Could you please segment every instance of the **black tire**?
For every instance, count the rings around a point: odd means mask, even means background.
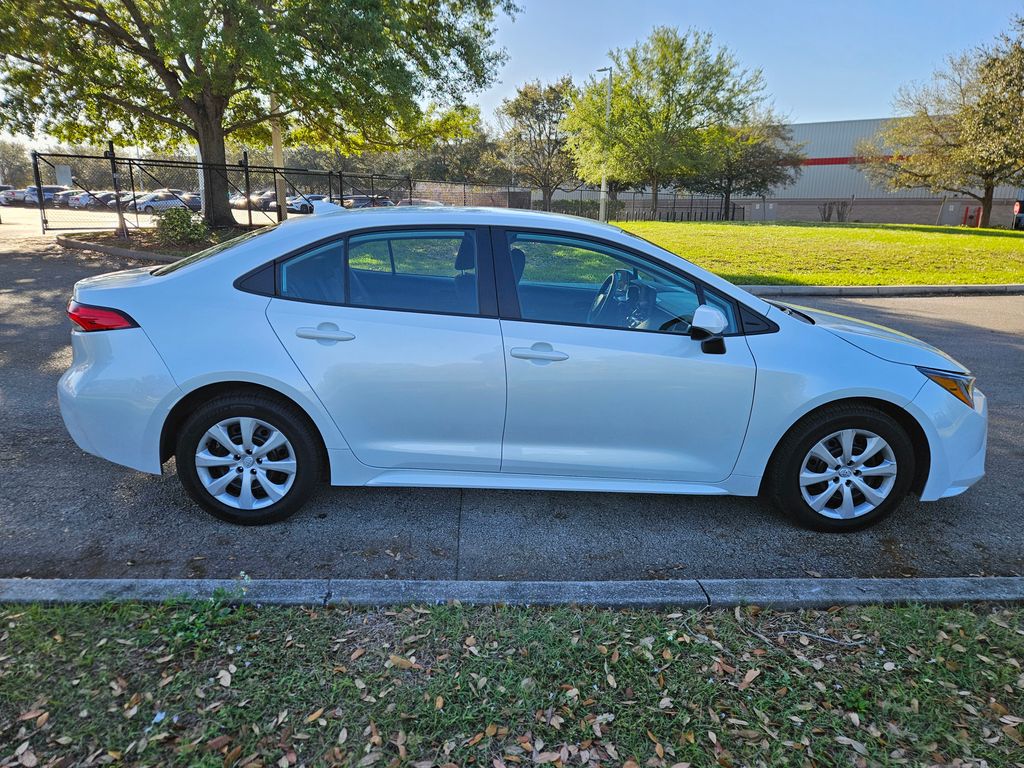
[[[154,210],[152,206],[146,206],[144,207],[143,212],[146,214],[152,214]]]
[[[915,457],[913,445],[905,430],[896,420],[877,408],[860,404],[838,404],[823,408],[808,415],[791,428],[777,447],[766,475],[766,491],[773,505],[803,527],[823,532],[847,532],[862,529],[878,522],[898,508],[911,488],[915,474]],[[836,432],[848,429],[867,430],[882,438],[891,448],[897,466],[894,484],[885,499],[873,509],[857,517],[838,519],[817,512],[804,500],[800,486],[800,475],[804,459],[815,444]]]
[[[299,510],[315,489],[323,468],[321,454],[313,426],[305,415],[293,405],[262,394],[247,392],[218,396],[196,408],[179,429],[176,442],[176,460],[179,479],[187,493],[206,511],[222,520],[241,525],[260,525],[284,520]],[[195,453],[205,432],[221,421],[239,417],[251,417],[267,422],[282,433],[291,445],[296,466],[295,476],[291,486],[282,498],[267,506],[251,510],[243,510],[224,503],[216,498],[206,489],[197,470]]]

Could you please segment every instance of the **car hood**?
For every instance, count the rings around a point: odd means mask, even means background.
[[[842,315],[796,305],[776,302],[783,306],[788,306],[810,317],[820,327],[868,353],[891,362],[965,373],[969,372],[966,367],[944,352],[929,344],[907,334],[876,324],[858,320]]]

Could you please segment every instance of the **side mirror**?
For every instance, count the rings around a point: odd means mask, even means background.
[[[706,304],[702,304],[695,310],[691,324],[691,335],[697,339],[706,339],[718,336],[728,327],[728,319],[721,310]]]

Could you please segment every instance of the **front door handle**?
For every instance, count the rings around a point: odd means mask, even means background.
[[[545,342],[538,342],[529,347],[515,347],[510,349],[510,355],[515,358],[546,362],[554,362],[567,360],[570,356],[564,353],[554,350],[552,346]]]
[[[349,332],[340,330],[334,323],[325,322],[319,324],[316,328],[308,327],[300,327],[296,329],[295,334],[298,338],[315,340],[324,345],[328,345],[342,341],[349,341],[355,339],[355,335]]]

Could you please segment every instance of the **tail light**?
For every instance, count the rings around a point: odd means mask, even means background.
[[[67,315],[79,330],[86,332],[113,330],[138,327],[137,323],[128,315],[122,311],[110,308],[81,304],[73,300],[68,304]]]

